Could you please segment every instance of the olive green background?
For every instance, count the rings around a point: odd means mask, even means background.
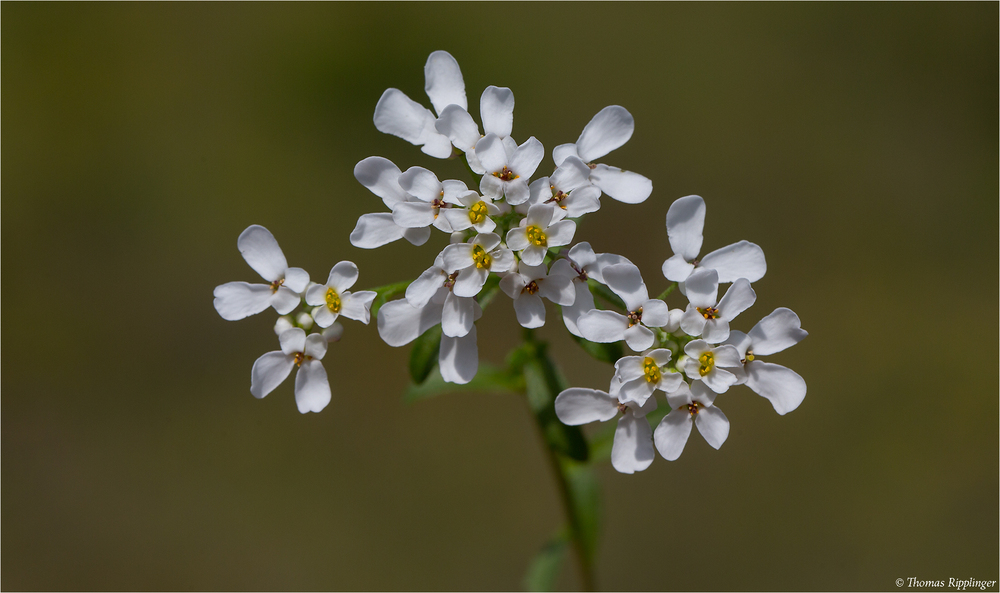
[[[273,310],[237,323],[224,322],[212,308],[212,289],[229,280],[258,281],[235,247],[239,233],[253,222],[271,229],[291,263],[320,280],[343,258],[360,265],[359,289],[417,276],[447,242],[440,232],[422,249],[401,242],[370,252],[351,247],[348,237],[360,214],[385,208],[352,177],[353,164],[372,154],[433,169],[442,178],[467,178],[459,162],[438,161],[372,126],[372,113],[382,90],[394,86],[425,105],[423,63],[436,48],[450,51],[461,64],[474,117],[485,85],[510,86],[516,97],[514,138],[537,137],[547,149],[539,174],[551,172],[551,148],[574,140],[592,115],[610,103],[628,107],[637,124],[630,143],[601,160],[651,177],[655,191],[643,205],[628,206],[609,199],[580,225],[575,239],[633,259],[654,295],[667,286],[659,267],[670,254],[663,220],[671,200],[697,192],[708,205],[704,252],[746,238],[763,247],[769,264],[754,306],[733,324],[744,332],[778,305],[795,309],[811,336],[770,360],[800,372],[810,388],[802,407],[784,417],[744,387],[716,400],[733,424],[729,440],[716,452],[694,433],[682,457],[628,477],[603,465],[604,533],[596,567],[600,587],[622,590],[721,589],[896,590],[895,579],[998,578],[998,4],[71,4],[2,4],[3,203],[2,588],[7,589],[518,589],[529,560],[562,520],[557,495],[525,404],[512,394],[449,395],[412,405],[402,404],[408,348],[388,348],[373,327],[345,320],[345,334],[324,359],[335,397],[322,414],[299,415],[289,381],[260,402],[248,394],[250,369],[258,355],[277,348]],[[589,359],[570,340],[552,307],[543,335],[574,385],[606,388],[612,369]],[[499,296],[479,324],[480,358],[498,362],[521,336],[508,298]],[[558,586],[580,586],[569,569]]]

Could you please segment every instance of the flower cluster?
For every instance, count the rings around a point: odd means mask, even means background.
[[[377,293],[369,291],[350,292],[360,273],[353,262],[341,261],[333,267],[325,284],[311,283],[308,273],[300,268],[289,268],[285,257],[273,235],[264,226],[252,225],[242,232],[236,244],[247,263],[265,279],[269,284],[252,284],[245,282],[231,282],[215,287],[214,307],[225,320],[239,320],[273,307],[280,315],[274,327],[281,349],[269,352],[256,359],[251,372],[251,394],[262,399],[284,381],[294,368],[298,367],[295,382],[295,399],[300,413],[320,412],[331,401],[331,391],[327,374],[321,362],[330,343],[340,340],[343,328],[336,320],[341,316],[368,324],[370,306]],[[295,315],[291,315],[300,305],[304,309]],[[312,329],[320,330],[306,335]]]
[[[668,461],[680,457],[694,425],[710,445],[717,449],[727,440],[730,426],[727,416],[714,404],[717,396],[742,383],[769,401],[780,415],[798,408],[806,393],[806,382],[793,370],[757,359],[782,351],[806,337],[795,312],[780,307],[759,321],[748,334],[730,329],[730,323],[757,300],[750,283],[762,278],[767,268],[762,249],[746,240],[711,252],[699,261],[706,208],[701,196],[689,196],[676,200],[669,208],[666,219],[667,234],[674,255],[664,262],[662,272],[667,279],[675,281],[689,301],[685,309],[669,310],[662,300],[650,299],[638,269],[628,262],[603,266],[603,277],[608,287],[624,301],[624,313],[596,309],[581,315],[576,323],[587,340],[602,342],[624,340],[631,349],[641,354],[619,358],[607,392],[583,388],[568,388],[555,399],[555,412],[561,421],[572,426],[620,416],[612,449],[612,465],[622,473],[645,470],[654,460],[654,447]],[[653,431],[645,416],[657,409],[656,391],[662,392],[670,410]],[[720,284],[731,284],[720,299],[718,295]]]
[[[361,215],[350,237],[352,245],[370,250],[404,238],[417,247],[428,241],[434,228],[448,235],[449,243],[417,279],[381,293],[377,315],[378,334],[390,346],[404,346],[439,325],[438,368],[443,381],[466,385],[476,376],[479,366],[476,322],[498,291],[510,297],[519,325],[531,330],[546,322],[545,299],[560,306],[565,328],[586,346],[621,342],[636,354],[606,358],[615,366],[608,391],[576,387],[563,390],[554,400],[555,415],[567,426],[619,417],[612,450],[612,465],[622,473],[645,470],[654,459],[654,447],[668,461],[679,458],[694,425],[712,447],[719,448],[729,436],[729,420],[715,404],[717,396],[740,384],[768,399],[780,415],[799,407],[806,393],[805,381],[792,370],[760,359],[793,346],[807,335],[794,311],[779,307],[744,334],[730,325],[757,300],[752,285],[764,276],[767,266],[761,247],[744,240],[701,256],[706,205],[699,195],[676,199],[666,213],[666,230],[673,253],[662,265],[663,278],[676,284],[652,299],[638,267],[620,254],[596,253],[588,242],[574,242],[579,218],[599,211],[603,195],[627,204],[642,204],[652,193],[652,182],[642,175],[597,162],[632,138],[635,122],[625,107],[607,106],[591,119],[575,142],[554,147],[550,175],[536,177],[546,151],[534,136],[519,144],[513,137],[514,96],[510,89],[490,86],[480,95],[479,122],[470,114],[462,71],[450,53],[436,50],[425,63],[426,90],[433,112],[395,88],[384,92],[374,111],[375,128],[410,142],[432,157],[463,160],[473,177],[472,188],[461,180],[443,179],[422,166],[402,170],[384,157],[365,157],[353,168],[356,179],[381,200],[387,210]],[[251,393],[263,398],[297,368],[295,396],[300,411],[320,411],[331,399],[329,383],[321,362],[329,342],[340,339],[338,315],[368,323],[375,291],[349,292],[359,276],[356,265],[345,260],[334,266],[325,285],[310,282],[306,271],[289,267],[273,236],[261,226],[250,226],[237,241],[246,260],[269,284],[228,283],[215,288],[215,307],[224,319],[240,319],[272,307],[281,315],[275,327],[281,349],[261,356],[253,366]],[[658,408],[656,392],[661,392],[670,410],[653,431],[647,417]],[[688,302],[684,308],[670,309],[665,300],[675,286]],[[596,294],[610,308],[598,308]],[[385,302],[392,292],[403,297]],[[729,285],[720,299],[720,285]]]
[[[405,298],[386,303],[378,312],[378,330],[385,343],[402,347],[440,323],[442,334],[438,364],[443,380],[464,385],[478,373],[476,322],[482,314],[481,304],[499,289],[511,298],[519,324],[528,329],[545,324],[544,298],[561,306],[567,327],[578,336],[590,326],[604,337],[602,319],[584,319],[595,306],[586,280],[602,281],[602,268],[612,264],[632,265],[620,256],[595,254],[586,242],[571,247],[580,216],[598,211],[602,194],[630,204],[643,202],[653,190],[650,180],[636,173],[593,162],[626,143],[634,131],[633,117],[620,105],[604,108],[586,125],[576,143],[557,146],[552,153],[555,166],[551,174],[533,179],[545,155],[542,143],[532,136],[520,144],[512,137],[514,98],[511,89],[489,86],[480,98],[481,127],[469,112],[464,82],[458,63],[445,51],[432,52],[425,65],[426,90],[433,112],[396,89],[386,90],[376,106],[374,122],[378,129],[413,143],[435,158],[463,158],[476,180],[476,190],[457,180],[441,180],[432,172],[416,165],[404,171],[383,157],[368,157],[355,166],[355,177],[392,211],[361,215],[351,236],[352,245],[371,249],[404,238],[418,246],[429,240],[431,226],[450,235],[450,244],[435,257],[434,263],[407,288]],[[635,339],[652,343],[652,332]]]

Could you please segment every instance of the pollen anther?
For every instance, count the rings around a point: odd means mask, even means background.
[[[331,312],[335,313],[339,313],[342,305],[340,297],[334,288],[328,288],[325,297],[326,305]]]
[[[474,224],[478,224],[484,221],[487,216],[487,207],[484,201],[479,201],[470,208],[469,215],[470,221]]]
[[[699,358],[700,365],[698,370],[700,376],[704,377],[711,372],[714,366],[714,356],[712,352],[704,352]]]
[[[527,238],[530,244],[537,246],[543,247],[547,245],[547,237],[540,227],[534,225],[530,225],[526,228]]]
[[[661,378],[661,372],[654,359],[647,357],[643,361],[643,369],[646,381],[650,383],[657,383]]]
[[[475,245],[472,250],[472,257],[475,263],[476,269],[489,269],[492,262],[492,257],[479,245]]]

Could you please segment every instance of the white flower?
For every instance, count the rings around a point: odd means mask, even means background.
[[[456,296],[452,291],[457,273],[450,274],[444,270],[442,253],[438,255],[434,265],[408,286],[405,299],[388,302],[379,309],[377,323],[380,337],[391,346],[398,347],[409,343],[438,323],[442,325],[442,335],[439,353],[439,367],[444,381],[461,384],[468,383],[478,371],[478,355],[475,322],[482,316],[482,309],[474,298]]]
[[[782,366],[757,360],[756,357],[770,355],[784,350],[802,340],[808,333],[800,327],[800,321],[797,315],[789,309],[781,307],[762,319],[747,335],[737,331],[732,332],[727,343],[735,346],[738,350],[742,365],[732,370],[740,380],[736,384],[744,383],[755,392],[770,401],[777,412],[783,415],[797,408],[806,396],[806,384],[803,378],[792,370]]]
[[[572,247],[566,256],[553,262],[550,271],[550,275],[564,275],[572,279],[576,294],[573,305],[562,307],[562,316],[567,329],[575,336],[584,337],[578,327],[578,319],[584,314],[596,308],[593,295],[590,291],[587,281],[590,277],[603,284],[605,283],[601,271],[606,266],[621,263],[632,263],[625,258],[619,255],[607,253],[595,254],[588,242],[580,242]]]
[[[459,272],[454,281],[453,292],[460,297],[475,297],[486,283],[489,272],[501,273],[509,271],[514,265],[514,257],[512,252],[501,244],[500,237],[493,233],[480,233],[469,242],[450,245],[441,252],[445,272],[450,273]]]
[[[553,158],[557,166],[562,164],[569,156],[579,157],[584,163],[590,163],[618,148],[628,141],[634,130],[634,120],[627,110],[619,106],[608,106],[595,115],[585,127],[576,143],[557,146],[553,151]],[[591,164],[590,181],[608,195],[619,201],[632,204],[641,203],[648,198],[652,190],[652,184],[650,180],[639,174],[600,164]]]
[[[511,250],[520,252],[521,261],[533,266],[541,264],[549,248],[567,245],[571,242],[576,229],[576,223],[570,220],[561,220],[556,214],[556,208],[550,204],[538,204],[530,207],[526,217],[522,219],[518,228],[514,228],[507,232],[506,243]]]
[[[713,405],[715,394],[700,382],[695,382],[690,387],[685,383],[676,391],[667,395],[668,404],[673,410],[661,420],[654,433],[654,443],[661,456],[670,461],[678,459],[682,452],[691,432],[692,425],[696,426],[709,445],[718,450],[728,437],[730,424],[724,413]]]
[[[484,174],[480,183],[480,192],[496,201],[503,195],[508,204],[515,205],[527,201],[530,195],[528,181],[536,170],[544,155],[544,149],[541,143],[533,136],[516,148],[513,141],[507,141],[492,133],[482,138],[476,145],[475,152],[484,170]]]
[[[441,111],[435,125],[438,132],[448,136],[454,146],[465,153],[470,167],[476,173],[482,175],[485,171],[475,152],[476,145],[483,136],[473,118],[464,107],[454,104]],[[508,88],[489,86],[484,91],[481,97],[480,112],[482,116],[485,134],[494,134],[503,141],[510,137],[512,128],[514,101],[513,93]]]
[[[332,268],[326,285],[313,284],[306,292],[306,303],[313,307],[312,316],[319,327],[326,328],[332,325],[339,315],[368,324],[370,318],[369,311],[372,302],[377,295],[372,291],[360,291],[352,294],[349,290],[357,280],[359,274],[357,266],[349,261],[341,261]]]
[[[424,153],[437,158],[448,158],[452,153],[451,139],[436,130],[434,113],[412,100],[399,90],[390,88],[383,93],[375,109],[374,122],[378,130],[401,138],[420,147]],[[467,108],[464,80],[456,60],[444,50],[431,53],[425,65],[425,90],[437,113],[441,114],[448,105],[455,104],[463,109]]]
[[[517,271],[512,271],[502,278],[499,285],[501,290],[513,299],[513,304],[518,321],[524,328],[537,328],[545,324],[545,307],[540,297],[544,297],[557,304],[564,306],[573,305],[575,294],[571,279],[563,275],[548,275],[545,264],[534,266],[522,260],[518,265]]]
[[[688,335],[695,336],[701,335],[706,342],[719,344],[728,338],[730,331],[730,322],[754,303],[756,299],[756,295],[745,278],[737,279],[724,295],[721,301],[716,301],[719,283],[717,270],[712,269],[698,269],[685,281],[686,295],[690,302],[680,321],[680,326]]]
[[[406,228],[420,228],[432,225],[445,232],[451,233],[453,229],[447,218],[440,215],[442,210],[456,205],[461,206],[465,204],[458,198],[468,195],[478,198],[477,194],[469,190],[463,182],[454,180],[439,181],[434,173],[424,168],[415,166],[410,168],[398,178],[398,183],[403,190],[418,199],[411,201],[395,203],[392,207],[394,220],[397,225]]]
[[[649,329],[664,326],[669,320],[669,309],[662,300],[649,299],[647,289],[636,266],[630,263],[621,263],[603,267],[603,277],[608,287],[624,301],[628,314],[624,315],[610,310],[593,310],[582,315],[578,320],[577,325],[587,340],[606,343],[624,340],[635,352],[641,352],[654,344],[654,333]]]
[[[238,239],[238,247],[247,263],[271,284],[252,284],[245,282],[230,282],[216,287],[214,291],[214,306],[222,318],[228,320],[238,320],[260,312],[271,306],[281,315],[289,313],[299,305],[301,296],[309,281],[308,273],[304,269],[288,267],[285,257],[272,234],[264,226],[252,225],[241,233]]]
[[[529,187],[529,204],[553,203],[560,208],[565,217],[575,218],[599,210],[601,190],[596,186],[591,184],[588,179],[591,171],[585,163],[575,156],[568,156],[550,177],[542,177],[532,182]]]
[[[693,195],[680,198],[672,203],[666,216],[666,224],[669,242],[675,255],[665,261],[662,267],[663,274],[668,280],[684,283],[697,267],[712,269],[718,271],[718,282],[723,283],[731,283],[743,277],[752,283],[763,277],[766,271],[766,261],[761,247],[747,241],[743,241],[715,250],[699,260],[697,258],[703,244],[703,232],[706,208],[704,201],[700,196]]]
[[[252,374],[251,393],[258,398],[263,398],[281,384],[295,366],[299,367],[295,381],[295,396],[297,407],[301,413],[318,412],[325,408],[331,399],[331,392],[326,372],[320,361],[327,351],[327,342],[321,334],[310,334],[308,337],[302,328],[292,328],[283,332],[279,337],[281,350],[267,353],[258,358],[253,365]]]
[[[447,218],[454,232],[463,231],[469,228],[474,228],[477,233],[487,233],[495,230],[496,224],[491,217],[499,215],[509,210],[509,206],[501,202],[501,205],[494,204],[491,198],[478,195],[475,191],[470,191],[457,197],[462,207],[451,207],[442,211],[443,216]]]
[[[652,431],[645,416],[656,409],[656,398],[649,398],[643,407],[634,402],[622,402],[614,395],[598,390],[582,388],[570,388],[560,393],[555,400],[554,405],[557,417],[566,425],[579,425],[597,421],[606,421],[621,413],[615,433],[611,456],[612,465],[618,472],[630,474],[647,469],[652,462],[654,457],[652,439]]]
[[[688,358],[682,360],[678,365],[690,379],[703,382],[715,393],[723,393],[732,385],[736,384],[737,376],[721,367],[735,367],[739,365],[740,358],[739,353],[733,345],[722,345],[714,348],[706,341],[699,339],[690,342],[683,348]]]
[[[362,214],[349,239],[354,246],[367,249],[373,249],[405,237],[411,243],[418,246],[423,244],[429,239],[431,232],[429,228],[405,228],[396,224],[392,213]],[[380,157],[368,157],[355,165],[354,174],[359,182],[383,200],[386,206],[392,209],[398,204],[419,200],[405,192],[399,184],[400,170],[390,160]]]
[[[621,384],[619,394],[620,400],[624,402],[635,402],[639,405],[644,405],[649,397],[658,389],[668,394],[676,390],[684,380],[679,372],[667,370],[666,366],[671,359],[672,353],[666,349],[655,349],[638,356],[631,356],[623,357],[615,363],[616,372],[613,381],[617,381]]]

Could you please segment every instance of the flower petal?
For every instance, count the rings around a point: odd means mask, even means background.
[[[400,202],[393,206],[393,221],[402,228],[416,228],[427,227],[436,221],[436,215],[433,206],[426,202],[415,201],[413,202]]]
[[[702,337],[705,341],[713,344],[717,344],[725,341],[729,337],[730,329],[729,322],[721,318],[706,320],[701,333]]]
[[[703,309],[716,306],[719,281],[717,272],[713,269],[698,268],[692,273],[685,282],[686,295],[692,306]]]
[[[442,330],[445,336],[454,337],[458,337],[465,336],[473,326],[473,305],[474,299],[467,297],[462,297],[456,296],[453,292],[449,292],[446,297],[442,314]]]
[[[495,134],[487,134],[477,142],[475,149],[475,153],[481,164],[487,172],[487,176],[492,176],[491,174],[501,172],[504,167],[507,166],[507,155],[500,137]],[[486,195],[485,189],[482,193]],[[484,189],[481,184],[481,189]]]
[[[544,304],[539,295],[523,292],[515,298],[513,304],[518,322],[522,327],[529,328],[536,328],[544,325],[545,317],[545,311]]]
[[[706,209],[704,201],[700,196],[691,195],[675,200],[669,208],[666,217],[666,227],[671,248],[675,254],[690,262],[696,259],[703,242],[703,232]]]
[[[530,196],[529,187],[527,183],[527,177],[519,177],[504,183],[504,195],[508,204],[515,205],[521,204],[526,202]]]
[[[655,389],[654,385],[646,380],[645,376],[623,381],[618,396],[621,402],[625,403],[629,402],[633,402],[641,406],[645,403],[653,393]]]
[[[614,417],[618,413],[617,400],[606,393],[598,390],[582,388],[570,388],[561,392],[556,398],[554,404],[556,415],[563,424],[573,426],[585,424],[596,421],[604,422]]]
[[[447,137],[437,133],[434,124],[435,119],[431,111],[412,100],[399,90],[390,88],[385,91],[377,103],[373,120],[378,131],[396,136],[422,148],[425,153],[438,158],[446,158],[451,153],[451,143]],[[445,146],[441,146],[440,139],[445,139]],[[442,148],[447,148],[446,154]]]
[[[802,402],[806,394],[807,388],[804,379],[792,370],[782,366],[761,361],[754,361],[746,363],[745,367],[747,374],[747,386],[760,395],[768,399],[779,414],[783,415],[797,408]]]
[[[372,302],[378,294],[372,291],[357,291],[359,292],[350,293],[347,297],[342,299],[342,307],[340,313],[344,317],[362,322],[367,325],[370,320],[370,309]]]
[[[475,265],[475,261],[472,256],[473,249],[473,245],[466,243],[458,243],[446,247],[442,252],[442,257],[445,271],[452,273]]]
[[[624,145],[632,136],[634,129],[634,119],[626,109],[620,106],[614,105],[606,107],[596,114],[586,126],[577,141],[576,146],[579,156],[583,161],[592,162],[597,159]]]
[[[441,113],[435,124],[437,131],[450,139],[455,146],[467,154],[471,153],[475,156],[474,150],[477,142],[482,138],[478,126],[466,109],[456,105],[448,105]]]
[[[285,270],[283,286],[297,293],[302,294],[305,290],[309,283],[309,276],[308,272],[301,268],[291,267]]]
[[[295,399],[299,412],[304,414],[308,412],[320,412],[331,402],[331,391],[326,371],[321,362],[317,360],[310,360],[302,363],[296,375],[295,386]]]
[[[580,187],[585,185],[589,185],[590,168],[580,159],[574,156],[570,156],[560,164],[551,177],[549,184],[557,189],[567,193]]]
[[[430,229],[426,227],[422,228],[418,228],[402,229],[402,237],[415,246],[421,246],[430,238]]]
[[[252,284],[244,282],[230,282],[216,287],[213,292],[214,298],[213,304],[217,311],[223,319],[231,321],[239,320],[261,312],[269,307],[272,294],[270,286],[265,284]]]
[[[531,266],[538,266],[543,265],[544,258],[547,253],[546,246],[529,245],[521,251],[521,260],[523,264]]]
[[[809,334],[800,327],[801,323],[797,315],[789,309],[780,307],[757,323],[749,333],[752,343],[752,349],[755,355],[770,355],[781,351],[797,343]]]
[[[630,413],[626,413],[619,420],[615,433],[611,456],[612,466],[621,473],[631,474],[637,471],[642,471],[649,467],[654,457],[652,437],[652,431],[647,420],[643,417],[637,417]]]
[[[691,432],[693,423],[690,414],[687,409],[674,409],[664,417],[654,432],[653,438],[657,450],[663,458],[669,461],[677,460],[682,453]]]
[[[557,247],[567,245],[571,243],[576,230],[576,222],[569,220],[563,220],[548,227],[545,232],[547,239],[547,247]]]
[[[442,306],[431,304],[419,308],[411,306],[404,298],[386,303],[379,309],[377,317],[377,324],[379,335],[388,345],[396,347],[404,345],[412,341],[435,325],[441,322]]]
[[[499,284],[500,289],[508,296],[515,300],[524,288],[527,282],[521,274],[516,272],[510,272],[502,277]]]
[[[695,268],[693,264],[687,262],[681,254],[675,254],[664,262],[662,266],[662,273],[666,279],[676,282],[683,282],[688,278]]]
[[[459,65],[453,56],[445,51],[439,50],[431,53],[428,58],[424,68],[425,78],[425,90],[435,110],[439,115],[448,106],[454,104],[466,110],[468,105],[463,77]]]
[[[275,293],[271,295],[269,302],[280,315],[288,314],[300,304],[301,298],[299,294],[285,286],[281,286]]]
[[[241,233],[238,239],[238,247],[246,262],[266,280],[272,282],[283,278],[287,265],[286,259],[272,234],[265,227],[258,225],[251,225]]]
[[[662,300],[656,299],[649,299],[642,304],[642,324],[650,328],[661,327],[667,324],[669,320],[669,308]]]
[[[477,296],[485,284],[488,278],[488,270],[471,266],[461,270],[456,278],[453,289],[454,295],[458,297],[473,297]]]
[[[569,306],[573,304],[576,294],[572,279],[568,277],[560,275],[548,276],[539,282],[540,286],[539,295],[553,302],[562,306]]]
[[[631,263],[622,263],[605,267],[602,271],[603,277],[608,287],[620,297],[621,297],[629,311],[637,311],[645,301],[649,300],[647,289],[642,279],[639,269]]]
[[[565,144],[556,146],[553,150],[553,160],[558,168],[568,157],[572,156],[580,159],[576,144],[572,144]]]
[[[733,282],[740,278],[745,278],[750,282],[756,282],[764,276],[766,271],[766,262],[762,249],[755,244],[745,240],[716,250],[708,254],[701,259],[699,267],[715,269],[718,273],[720,283]]]
[[[491,86],[485,89],[481,97],[480,111],[485,134],[495,134],[501,138],[510,136],[512,129],[514,102],[514,97],[510,88]]]
[[[281,384],[291,371],[294,366],[294,358],[278,351],[273,351],[263,355],[256,360],[252,368],[251,393],[258,398],[263,398]]]
[[[586,283],[580,282],[573,282],[575,294],[575,299],[572,305],[562,307],[562,313],[563,319],[567,329],[570,333],[579,337],[584,337],[578,326],[579,318],[584,314],[596,308],[593,296]]]
[[[618,201],[629,204],[637,204],[645,201],[652,192],[652,181],[637,173],[601,164],[597,164],[591,172],[590,181],[610,197]]]
[[[578,326],[586,339],[594,342],[605,343],[615,342],[624,339],[624,334],[629,325],[626,317],[616,312],[605,310],[599,310],[595,309],[581,316],[578,321]]]
[[[533,175],[544,156],[544,149],[542,143],[532,136],[518,147],[510,159],[510,167],[522,180],[526,180]]]
[[[589,242],[579,242],[570,249],[567,256],[581,269],[587,268],[597,263],[597,257],[592,248]]]
[[[410,283],[405,292],[406,300],[414,307],[423,307],[443,285],[448,275],[440,268],[433,266],[423,272],[417,279]]]
[[[354,169],[354,175],[359,182],[377,196],[390,208],[397,202],[407,201],[407,193],[399,186],[398,179],[401,173],[398,167],[386,158],[374,156],[364,159],[357,164]]]
[[[350,235],[350,243],[356,247],[367,249],[373,249],[395,241],[403,237],[404,229],[394,222],[392,213],[372,213],[362,215],[358,220],[355,228]]]
[[[476,328],[473,326],[465,336],[457,337],[442,336],[439,355],[439,369],[443,379],[447,382],[459,384],[466,384],[474,378],[478,369],[478,352]]]
[[[703,315],[697,311],[693,305],[689,305],[689,307],[683,314],[680,320],[680,327],[688,336],[700,336],[705,326],[707,321]]]
[[[307,335],[302,353],[315,359],[320,360],[325,356],[328,348],[327,340],[321,334],[315,333]]]
[[[654,334],[651,330],[640,324],[637,324],[626,329],[623,334],[624,339],[628,345],[633,351],[640,352],[652,346],[655,340]]]
[[[730,424],[728,419],[722,411],[713,406],[699,409],[698,414],[695,416],[694,423],[709,445],[718,450],[727,439],[730,429]]]
[[[756,299],[756,295],[749,283],[744,277],[736,280],[728,290],[719,303],[717,309],[721,318],[730,321],[734,320],[741,312],[752,306]]]
[[[326,286],[334,288],[337,293],[343,293],[349,290],[357,281],[359,274],[357,266],[352,262],[344,260],[334,265],[330,272]]]

